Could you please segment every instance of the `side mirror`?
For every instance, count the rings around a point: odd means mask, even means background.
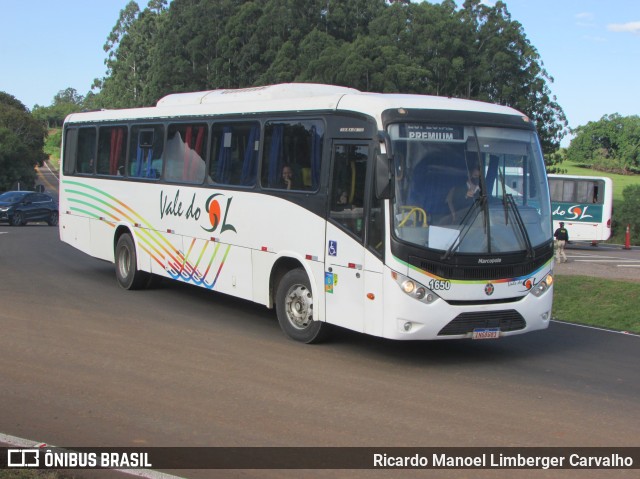
[[[378,199],[391,199],[393,196],[393,164],[392,157],[390,154],[390,141],[389,136],[385,133],[380,133],[379,136],[380,141],[379,145],[379,149],[376,156],[374,172],[375,188],[375,194]]]

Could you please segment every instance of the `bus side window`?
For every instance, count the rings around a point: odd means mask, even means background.
[[[362,240],[364,232],[364,198],[367,160],[369,149],[368,145],[344,144],[335,144],[334,149],[331,200],[331,210],[330,215],[333,220]]]
[[[554,178],[549,178],[550,194],[552,201],[562,201],[563,180]]]
[[[78,138],[78,128],[70,128],[66,130],[64,144],[63,171],[65,175],[72,175],[75,171],[77,146]]]
[[[211,156],[209,171],[209,177],[212,182],[225,185],[234,185],[250,187],[255,185],[258,165],[258,152],[260,144],[260,125],[256,122],[238,123],[214,124],[212,131]]]
[[[569,180],[565,180],[563,183],[563,189],[562,194],[561,201],[566,202],[570,202],[575,201],[575,192],[576,182]]]
[[[76,161],[76,170],[78,173],[91,174],[95,173],[96,141],[96,129],[92,127],[90,128],[80,128],[78,132],[77,154]]]
[[[124,167],[126,155],[127,128],[122,125],[117,127],[103,127],[99,128],[97,173],[103,175],[120,176],[124,175]]]
[[[128,173],[130,177],[155,179],[159,177],[162,170],[163,161],[164,129],[163,125],[157,125],[145,126],[137,125],[131,128],[131,140],[129,152],[129,156]]]
[[[320,176],[324,130],[324,122],[317,120],[302,120],[298,121],[277,121],[267,122],[265,126],[265,145],[262,161],[262,185],[267,188],[286,189],[301,191],[317,191],[320,185]]]
[[[601,187],[600,182],[594,182],[593,185],[592,203],[597,204],[602,204],[603,200],[600,194],[599,194],[601,190],[604,190],[603,186],[601,189]]]
[[[208,129],[206,124],[171,124],[168,129],[168,139],[165,151],[165,164],[164,178],[169,181],[181,182],[195,184],[200,184],[204,181],[205,175],[205,152],[207,141],[207,131]]]

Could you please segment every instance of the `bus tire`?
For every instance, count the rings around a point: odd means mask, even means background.
[[[291,339],[309,344],[319,342],[325,339],[328,325],[321,321],[314,320],[314,302],[309,280],[305,271],[301,267],[290,271],[283,276],[278,285],[276,293],[276,312],[281,329]]]
[[[123,289],[130,290],[143,289],[149,282],[149,273],[137,269],[137,256],[134,241],[130,234],[126,233],[121,236],[118,240],[115,251],[115,260],[116,278],[118,283]]]

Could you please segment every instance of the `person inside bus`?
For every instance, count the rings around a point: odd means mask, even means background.
[[[567,257],[565,253],[565,246],[569,239],[568,230],[564,227],[564,222],[560,222],[558,227],[554,233],[554,237],[556,241],[556,260],[558,263],[567,262]]]
[[[281,183],[281,188],[289,190],[294,189],[298,189],[294,181],[294,174],[293,170],[290,165],[285,165],[282,170]]]
[[[349,203],[348,191],[344,190],[338,190],[335,200],[334,206],[332,209],[335,211],[342,211],[346,209],[352,209],[353,205]]]
[[[480,172],[478,168],[474,168],[469,172],[467,180],[464,185],[456,186],[450,189],[447,195],[446,200],[451,216],[451,222],[454,222],[466,213],[473,204],[474,200],[480,195]]]

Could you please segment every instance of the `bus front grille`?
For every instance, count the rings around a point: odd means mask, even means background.
[[[426,272],[442,278],[453,280],[494,280],[508,278],[517,278],[526,276],[533,273],[547,263],[551,257],[549,254],[541,257],[518,264],[501,266],[492,266],[482,265],[478,266],[462,265],[453,265],[445,264],[441,262],[425,260],[414,256],[409,258],[410,264],[415,265]]]
[[[504,310],[502,311],[474,312],[466,312],[459,315],[439,331],[438,336],[460,335],[470,333],[475,329],[480,328],[499,328],[501,332],[515,331],[526,328],[526,322],[522,316],[515,310]]]

